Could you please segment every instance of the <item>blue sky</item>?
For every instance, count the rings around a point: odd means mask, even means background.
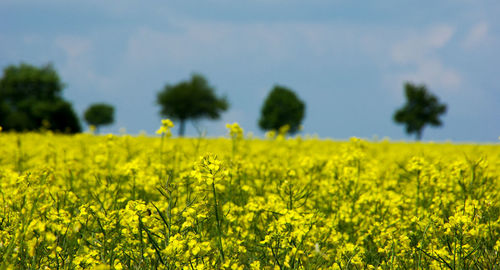
[[[167,83],[173,84],[186,79],[194,72],[202,73],[220,94],[227,95],[232,107],[217,121],[200,121],[196,123],[211,136],[226,135],[225,123],[238,122],[246,130],[262,136],[257,124],[262,102],[274,84],[284,85],[294,90],[306,104],[306,116],[303,123],[305,134],[316,134],[322,138],[346,139],[353,136],[365,138],[386,137],[396,140],[413,139],[405,134],[403,126],[393,124],[392,113],[404,103],[403,82],[425,83],[449,107],[442,128],[425,128],[423,140],[497,142],[500,134],[500,15],[500,2],[463,0],[423,1],[389,0],[385,1],[281,0],[133,1],[0,0],[0,68],[23,62],[38,65],[52,62],[67,86],[64,93],[80,115],[90,103],[107,101],[116,107],[115,125],[103,128],[103,132],[116,132],[123,127],[130,133],[146,132],[153,133],[160,124],[159,107],[155,105],[156,94]],[[197,135],[194,127],[188,123],[187,135]]]

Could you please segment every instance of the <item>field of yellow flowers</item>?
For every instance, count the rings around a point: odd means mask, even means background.
[[[49,133],[0,133],[0,269],[333,269],[500,269],[500,145],[369,142],[353,138],[346,143],[310,138],[287,138],[279,134],[271,134],[265,139],[247,138],[237,124],[229,125],[229,138],[169,138],[171,122],[164,121],[158,137],[118,135],[95,136],[90,134],[60,135]]]

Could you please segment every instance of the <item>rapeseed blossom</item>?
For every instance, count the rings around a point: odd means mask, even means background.
[[[2,133],[0,137],[0,238],[0,267],[7,269],[50,269],[55,268],[88,269],[424,269],[462,268],[493,269],[500,267],[500,147],[496,145],[469,145],[375,142],[353,138],[346,142],[286,137],[283,128],[265,140],[244,138],[243,129],[236,123],[228,125],[230,138],[180,138],[165,140],[173,126],[172,121],[164,120],[159,131],[163,138],[140,136],[93,136],[89,134],[67,135],[44,133]]]
[[[163,135],[167,137],[171,137],[172,133],[171,132],[171,128],[175,127],[174,126],[173,122],[169,119],[164,119],[160,122],[162,122],[162,124],[160,128],[156,131],[156,134],[161,135]]]
[[[235,122],[236,123],[230,124],[226,124],[226,128],[229,130],[229,134],[231,138],[239,140],[243,139],[243,130],[239,125],[239,124]]]

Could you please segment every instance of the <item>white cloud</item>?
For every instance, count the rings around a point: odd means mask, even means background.
[[[61,72],[64,77],[78,84],[85,85],[91,84],[93,89],[89,89],[89,91],[109,91],[115,89],[114,85],[116,82],[111,78],[106,77],[96,73],[94,68],[93,43],[90,38],[79,36],[68,36],[63,36],[55,37],[54,43],[56,47],[61,49],[65,56]]]
[[[158,32],[152,30],[147,28],[143,28],[138,30],[130,37],[128,41],[127,56],[127,60],[134,63],[145,62],[158,61],[165,60],[161,57],[165,54],[160,52],[163,50],[166,50],[170,44],[168,38],[165,34]]]
[[[235,58],[239,55],[252,54],[257,53],[272,59],[283,57],[287,56],[286,45],[287,33],[275,27],[267,27],[258,24],[250,25],[238,25],[226,23],[202,22],[179,23],[176,31],[162,32],[147,28],[138,29],[129,39],[127,57],[130,62],[148,65],[159,63],[165,61],[181,65],[190,64],[194,62],[217,61]]]
[[[449,43],[455,32],[454,27],[444,25],[435,26],[422,33],[413,34],[405,39],[395,44],[392,49],[391,54],[393,62],[398,66],[404,65],[410,69],[405,71],[389,76],[397,81],[399,88],[402,82],[407,81],[412,81],[416,83],[423,83],[438,91],[455,91],[460,87],[462,80],[461,76],[454,68],[446,66],[439,57],[439,49],[445,48]]]
[[[36,45],[37,43],[41,43],[43,39],[42,39],[40,35],[36,34],[28,34],[23,36],[23,41],[25,45]]]
[[[438,26],[431,29],[430,30],[426,37],[425,41],[430,48],[436,48],[436,49],[444,47],[450,40],[452,37],[455,31],[451,26],[443,25],[442,26]]]
[[[472,48],[480,45],[487,39],[489,30],[489,25],[485,22],[480,22],[472,27],[463,41],[462,45],[466,48]]]
[[[436,26],[423,33],[414,34],[402,41],[395,44],[392,50],[392,58],[395,62],[403,64],[418,62],[431,56],[436,50],[444,47],[451,39],[455,31],[453,27],[445,25],[439,25],[441,26]]]
[[[445,67],[439,60],[435,59],[431,59],[427,60],[423,60],[417,65],[415,70],[409,72],[398,74],[396,80],[399,83],[406,81],[417,83],[424,83],[437,92],[450,91],[455,91],[460,85],[462,81],[461,77],[458,72],[450,68]]]
[[[287,22],[263,23],[236,23],[205,21],[175,21],[175,30],[159,31],[149,28],[139,28],[129,37],[127,59],[132,63],[142,65],[154,65],[166,61],[180,65],[189,65],[202,62],[233,62],[239,59],[246,59],[273,64],[306,56],[323,57],[335,54],[344,54],[346,50],[366,51],[366,37],[372,35],[368,29],[324,23],[309,23]]]
[[[68,58],[72,59],[80,57],[88,52],[92,48],[92,44],[90,40],[82,37],[76,36],[60,36],[55,39],[55,44],[65,52]]]

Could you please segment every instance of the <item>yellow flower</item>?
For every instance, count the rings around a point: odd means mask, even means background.
[[[275,130],[271,130],[267,132],[266,131],[265,137],[269,139],[274,139],[276,136],[276,132]]]
[[[250,264],[250,268],[253,270],[256,270],[261,269],[260,261],[255,261]]]
[[[123,267],[121,263],[118,259],[115,259],[114,263],[114,267],[116,270],[120,270],[124,268]]]
[[[210,153],[201,157],[195,169],[191,174],[198,179],[199,183],[205,183],[208,185],[212,185],[214,182],[216,186],[225,176],[226,172],[222,170],[222,161],[219,160],[216,155]]]
[[[164,126],[170,128],[174,127],[174,126],[173,122],[169,119],[163,119],[162,122],[162,126]]]
[[[234,139],[243,139],[243,130],[236,122],[232,124],[226,124],[226,128],[229,129],[230,137]]]
[[[171,132],[171,128],[175,126],[174,125],[173,122],[169,119],[164,119],[163,118],[161,127],[156,131],[157,134],[162,135],[164,134],[166,137],[170,137],[172,135]]]
[[[279,135],[283,136],[287,134],[290,129],[290,125],[287,124],[279,128]]]

